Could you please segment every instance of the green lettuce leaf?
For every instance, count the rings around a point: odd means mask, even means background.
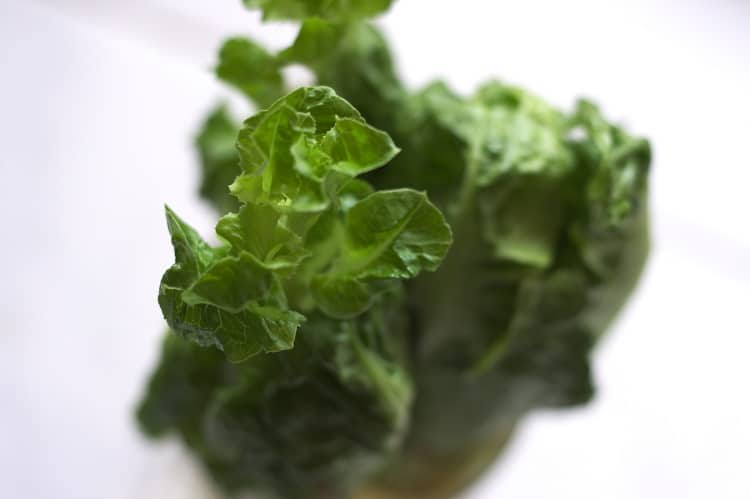
[[[235,123],[224,105],[220,105],[207,117],[195,142],[199,152],[201,167],[201,181],[198,193],[220,213],[225,213],[237,209],[238,204],[235,198],[230,194],[228,186],[239,173],[239,157],[235,145],[239,124]]]
[[[266,107],[283,95],[284,91],[282,75],[275,57],[270,54],[261,46],[246,38],[231,38],[224,43],[219,54],[219,63],[216,69],[216,73],[219,78],[242,92],[260,107]]]
[[[250,489],[288,498],[344,499],[367,481],[403,497],[438,497],[474,475],[505,445],[519,419],[533,409],[571,406],[587,402],[594,392],[588,360],[592,347],[633,290],[648,253],[647,179],[650,161],[650,145],[606,120],[592,102],[580,101],[571,113],[562,112],[522,89],[492,80],[466,98],[437,81],[413,93],[399,80],[386,39],[367,19],[388,7],[392,1],[245,0],[246,7],[262,9],[264,18],[302,21],[293,45],[274,54],[248,39],[231,39],[221,51],[217,74],[263,110],[237,127],[222,110],[209,119],[198,142],[205,174],[201,192],[224,214],[216,226],[221,245],[210,247],[188,225],[168,213],[176,261],[163,277],[159,300],[173,334],[139,413],[144,430],[155,435],[175,428],[229,493]],[[285,96],[281,71],[293,63],[307,66],[320,86],[298,89]]]
[[[396,294],[353,321],[339,321],[314,313],[301,328],[299,340],[294,349],[271,355],[256,356],[240,364],[227,364],[219,352],[186,342],[172,335],[165,341],[162,364],[150,381],[149,395],[140,406],[138,416],[143,429],[154,436],[175,428],[200,456],[209,471],[227,492],[233,493],[250,488],[292,498],[307,498],[313,489],[330,498],[345,498],[364,479],[380,469],[399,447],[407,429],[413,394],[413,383],[399,356],[405,340],[406,324]]]
[[[394,0],[358,0],[354,1],[344,0],[242,0],[247,8],[262,9],[264,20],[279,19],[297,19],[301,20],[313,17],[335,20],[352,20],[371,17],[388,9]]]
[[[303,245],[302,239],[281,222],[281,214],[269,206],[254,204],[244,204],[237,213],[230,213],[221,218],[218,223],[216,229],[217,234],[233,247],[243,254],[249,253],[261,266],[273,271],[280,271],[286,268],[294,269],[309,254]]]
[[[304,320],[304,316],[285,308],[285,298],[278,285],[273,282],[274,276],[255,261],[249,252],[238,258],[228,255],[226,248],[212,248],[202,240],[196,232],[167,208],[167,219],[175,254],[175,264],[164,274],[159,293],[159,303],[169,326],[174,332],[203,346],[215,346],[224,351],[230,361],[240,362],[262,351],[271,352],[292,348],[297,328]]]
[[[440,126],[455,137],[464,157],[462,182],[448,211],[456,242],[438,273],[425,275],[415,283],[414,294],[423,324],[416,371],[418,392],[412,433],[404,462],[424,462],[426,449],[438,456],[449,456],[480,448],[498,434],[509,432],[522,415],[537,407],[562,407],[585,403],[593,393],[588,358],[591,348],[630,294],[644,264],[648,246],[645,198],[649,156],[648,144],[604,120],[594,106],[584,101],[571,116],[565,116],[516,89],[493,82],[483,87],[474,98],[463,100],[444,93],[431,103],[443,117]],[[421,478],[412,475],[410,482],[429,481],[441,467],[437,464]]]
[[[362,120],[358,112],[347,102],[336,95],[331,89],[324,87],[312,87],[300,89],[277,101],[267,109],[247,120],[240,132],[237,144],[240,155],[240,165],[243,172],[230,187],[231,191],[240,201],[271,205],[276,209],[286,212],[320,212],[327,208],[329,201],[326,197],[321,183],[296,169],[292,146],[306,139],[315,143],[334,127],[338,120],[346,118]],[[323,171],[322,176],[329,172]]]
[[[445,256],[452,240],[451,232],[438,209],[431,204],[423,193],[405,189],[396,191],[383,191],[372,194],[357,202],[348,210],[341,231],[331,229],[331,233],[340,234],[342,248],[327,272],[317,274],[312,281],[313,296],[319,307],[331,316],[345,318],[359,314],[370,306],[372,300],[383,287],[381,280],[413,278],[424,270],[435,271]]]
[[[397,280],[413,278],[424,270],[435,271],[451,244],[451,232],[442,215],[421,192],[406,190],[375,192],[365,183],[353,177],[384,165],[399,152],[388,135],[366,124],[351,105],[326,87],[309,87],[292,92],[245,122],[237,142],[242,171],[231,188],[243,204],[237,213],[228,213],[220,219],[215,230],[225,244],[211,248],[195,231],[167,208],[168,225],[175,250],[175,263],[163,276],[158,301],[172,331],[201,345],[214,346],[224,351],[230,361],[239,363],[259,353],[291,349],[305,313],[317,308],[335,318],[352,318],[368,310],[383,292],[394,289]]]

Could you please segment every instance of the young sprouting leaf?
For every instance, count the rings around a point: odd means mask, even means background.
[[[321,182],[333,171],[343,173],[344,177],[337,177],[342,180],[371,171],[388,163],[399,151],[388,134],[374,128],[360,120],[349,118],[336,119],[335,125],[319,139],[312,137],[304,137],[297,141],[292,148],[296,170],[305,176]]]
[[[229,256],[219,259],[203,272],[188,288],[183,291],[181,298],[188,305],[207,304],[231,312],[239,312],[251,302],[261,300],[268,294],[272,284],[272,273],[264,267],[249,252],[241,252],[239,256]]]
[[[335,125],[336,120],[345,117],[361,120],[359,113],[330,89],[325,87],[304,87],[275,102],[271,107],[247,120],[240,132],[237,144],[240,156],[240,165],[244,173],[237,178],[230,188],[233,194],[242,201],[273,205],[277,209],[287,212],[320,212],[329,204],[319,183],[305,176],[295,169],[292,148],[298,141],[323,135]]]
[[[175,263],[170,269],[175,282],[187,282],[201,274],[215,259],[215,252],[200,236],[196,231],[177,216],[169,207],[165,206],[167,225],[170,234],[175,256]]]
[[[281,223],[281,215],[271,207],[249,203],[242,206],[238,213],[230,213],[220,219],[215,231],[234,248],[241,252],[248,252],[253,255],[259,264],[269,269],[276,270],[293,267],[309,254],[302,245],[301,238]]]
[[[390,50],[384,37],[376,27],[366,23],[337,23],[318,18],[309,18],[304,21],[292,46],[280,52],[277,57],[285,64],[297,63],[309,67],[315,74],[318,84],[330,86],[355,106],[372,125],[398,135],[397,143],[410,142],[409,135],[416,130],[409,130],[410,112],[403,108],[412,107],[408,94],[396,75]]]
[[[368,309],[376,296],[387,288],[380,280],[413,278],[423,271],[434,271],[445,256],[452,240],[451,231],[439,210],[429,202],[424,193],[404,189],[400,190],[375,192],[352,205],[348,210],[340,233],[343,240],[340,252],[333,260],[329,271],[316,275],[312,282],[313,297],[320,308],[333,317],[346,318],[355,316]]]
[[[396,156],[399,151],[388,134],[358,120],[347,118],[342,118],[337,120],[333,128],[327,132],[320,142],[320,149],[331,158],[331,169],[352,176],[356,176],[383,166]]]
[[[250,253],[241,253],[239,257],[227,256],[227,248],[212,248],[202,240],[196,232],[167,208],[167,220],[175,252],[175,264],[164,273],[159,292],[159,303],[167,323],[174,332],[203,346],[215,346],[223,351],[231,362],[240,362],[262,351],[269,352],[292,348],[297,327],[304,321],[304,316],[284,307],[285,299],[269,271],[261,266]]]
[[[262,9],[264,20],[277,19],[303,19],[316,17],[324,19],[337,20],[355,20],[374,16],[389,8],[394,0],[357,0],[353,2],[348,0],[242,0],[246,7]]]
[[[216,71],[218,77],[239,90],[261,107],[268,106],[283,94],[283,80],[277,60],[261,46],[246,38],[233,38],[226,41],[220,50],[219,61]]]
[[[450,231],[441,214],[422,193],[406,189],[373,193],[371,186],[353,177],[386,164],[398,151],[388,135],[367,125],[352,107],[327,87],[310,87],[295,91],[245,122],[238,144],[243,173],[233,186],[243,188],[244,204],[237,213],[230,213],[221,218],[215,230],[226,245],[212,249],[192,229],[168,210],[168,218],[175,248],[176,262],[163,276],[159,301],[171,330],[204,346],[215,346],[223,350],[230,361],[239,362],[262,351],[269,352],[292,348],[297,329],[305,318],[294,309],[310,311],[316,305],[330,316],[352,318],[367,311],[384,292],[394,289],[394,279],[410,279],[423,270],[435,270],[451,243]],[[309,158],[316,156],[323,159],[313,168],[309,167]],[[310,200],[318,200],[317,209],[311,210]]]
[[[160,292],[159,302],[167,322],[176,333],[203,346],[215,346],[224,352],[230,362],[241,362],[261,352],[273,352],[293,348],[297,328],[304,322],[304,316],[293,311],[271,306],[264,306],[252,301],[237,311],[231,312],[215,306],[204,304],[190,305],[181,297],[184,289],[171,287],[168,279],[165,275]]]
[[[366,124],[356,110],[327,87],[308,87],[300,89],[277,101],[269,108],[246,121],[240,133],[237,145],[240,155],[240,165],[244,171],[231,186],[231,192],[243,202],[267,204],[282,212],[319,212],[325,210],[331,200],[331,188],[336,189],[349,178],[365,173],[382,166],[395,156],[399,151],[387,134]],[[331,176],[335,171],[345,176]]]
[[[408,189],[376,192],[356,203],[347,211],[345,224],[346,242],[341,260],[334,265],[332,273],[363,278],[412,278],[424,270],[435,271],[445,256],[452,241],[451,230],[440,212],[427,198],[425,194]]]

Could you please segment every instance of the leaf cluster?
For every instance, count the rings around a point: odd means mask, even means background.
[[[391,0],[244,0],[247,7],[261,9],[265,20],[298,20],[300,31],[291,46],[273,54],[249,38],[231,38],[220,50],[216,74],[262,110],[238,126],[221,107],[210,115],[197,141],[203,168],[202,194],[222,215],[215,229],[221,244],[212,247],[168,208],[167,218],[176,260],[162,279],[158,300],[171,331],[139,416],[146,432],[178,431],[227,491],[255,489],[290,498],[340,498],[372,479],[415,498],[436,495],[433,485],[461,470],[472,454],[496,455],[498,435],[507,436],[523,415],[539,407],[565,407],[587,402],[593,393],[588,357],[592,347],[622,306],[635,285],[648,253],[647,192],[650,145],[606,120],[594,104],[582,99],[566,114],[524,90],[492,79],[470,96],[459,96],[441,81],[412,92],[399,81],[385,37],[367,19],[389,8]],[[291,64],[303,64],[314,73],[318,86],[291,90],[285,86],[282,69]]]

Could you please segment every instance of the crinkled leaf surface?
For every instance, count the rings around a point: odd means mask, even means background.
[[[202,458],[204,464],[224,489],[231,493],[249,488],[271,491],[280,496],[303,499],[310,496],[310,490],[325,490],[325,497],[346,497],[359,482],[379,469],[402,441],[407,426],[413,394],[413,383],[399,356],[406,331],[400,308],[380,302],[377,307],[354,321],[337,321],[316,313],[300,328],[300,337],[294,349],[270,355],[256,356],[240,364],[229,364],[214,349],[205,349],[171,335],[165,343],[162,364],[151,379],[149,395],[141,404],[138,414],[141,425],[149,434],[158,435],[174,427]]]
[[[434,271],[445,256],[452,241],[450,229],[439,210],[429,202],[424,194],[408,189],[376,192],[355,203],[347,212],[340,234],[341,240],[341,252],[334,258],[328,271],[317,275],[313,282],[313,294],[319,306],[330,315],[343,318],[357,315],[369,307],[372,299],[378,294],[379,280],[412,278],[424,270]]]
[[[300,173],[296,168],[292,148],[299,140],[316,140],[334,127],[337,121],[344,118],[362,120],[358,112],[347,102],[336,95],[329,87],[304,87],[277,101],[268,109],[247,120],[240,132],[237,144],[240,155],[240,165],[244,172],[231,186],[232,193],[242,201],[273,205],[277,210],[317,212],[324,210],[328,203],[320,183]]]
[[[429,202],[425,194],[408,189],[376,192],[358,202],[347,212],[345,226],[346,240],[344,253],[341,260],[331,272],[361,277],[386,278],[405,278],[414,277],[423,270],[435,271],[451,245],[451,231],[439,210]]]
[[[196,232],[167,208],[167,218],[175,254],[175,264],[165,273],[160,287],[159,302],[166,320],[174,332],[203,346],[215,346],[224,351],[230,361],[239,362],[262,351],[270,352],[292,348],[297,329],[304,319],[302,315],[278,306],[284,300],[274,295],[280,293],[272,283],[273,276],[247,252],[237,258],[226,255],[226,248],[213,249],[205,243]]]
[[[382,11],[391,1],[245,0],[248,7],[263,9],[263,17],[303,21],[293,45],[273,56],[250,41],[233,41],[221,56],[220,75],[267,109],[243,123],[234,161],[227,152],[225,127],[201,148],[208,152],[215,137],[225,178],[242,171],[230,189],[243,206],[220,221],[216,230],[225,246],[210,249],[191,229],[175,224],[177,262],[165,275],[159,302],[176,316],[190,318],[178,333],[205,345],[238,345],[235,360],[251,351],[267,352],[290,347],[290,324],[299,329],[294,349],[250,357],[239,365],[197,355],[207,349],[165,349],[164,363],[154,378],[141,421],[155,434],[175,426],[221,484],[230,491],[252,488],[294,498],[342,498],[376,471],[391,485],[424,492],[462,470],[456,466],[512,430],[516,421],[533,408],[567,406],[586,402],[592,393],[588,356],[593,344],[629,295],[645,260],[648,248],[646,184],[650,155],[649,145],[605,120],[594,105],[582,100],[572,114],[564,114],[523,90],[493,80],[464,98],[438,81],[413,94],[399,81],[385,37],[363,19]],[[280,69],[290,64],[305,64],[325,87],[303,88],[282,98]],[[399,455],[385,472],[380,469],[399,445]],[[446,214],[456,242],[447,254],[451,233],[440,211]],[[231,331],[214,330],[217,323],[228,324]],[[230,369],[206,367],[214,360]],[[414,416],[402,444],[409,414]],[[398,280],[413,279],[406,289]]]
[[[237,213],[228,213],[218,221],[216,232],[226,244],[213,249],[168,208],[167,216],[175,252],[175,263],[163,276],[159,301],[171,330],[202,345],[220,347],[231,361],[239,362],[261,352],[275,352],[293,347],[296,331],[305,318],[298,310],[311,311],[316,305],[331,316],[350,319],[366,311],[382,293],[394,287],[385,280],[412,278],[423,270],[435,271],[450,245],[450,231],[441,213],[420,193],[406,189],[373,193],[371,187],[353,177],[385,165],[398,151],[388,135],[366,124],[354,108],[329,88],[313,87],[296,90],[246,121],[237,142],[243,173],[233,186],[243,204]]]
[[[465,158],[462,184],[449,215],[456,241],[439,273],[424,275],[413,288],[424,322],[417,381],[420,395],[415,409],[414,448],[428,447],[457,450],[477,446],[533,408],[563,406],[584,403],[592,393],[588,359],[590,347],[626,299],[638,277],[647,253],[647,227],[644,223],[645,178],[649,161],[647,144],[602,120],[597,110],[585,102],[571,117],[565,117],[516,90],[492,83],[484,87],[475,98],[464,101],[439,89],[431,104],[447,111],[440,126],[457,138]],[[630,209],[621,211],[624,199]],[[441,418],[431,416],[441,410]]]
[[[247,252],[254,256],[259,263],[269,269],[276,270],[295,267],[308,254],[303,246],[301,238],[291,230],[281,223],[281,214],[269,206],[250,203],[242,206],[238,213],[230,213],[220,219],[216,228],[217,233],[234,248],[242,253]]]

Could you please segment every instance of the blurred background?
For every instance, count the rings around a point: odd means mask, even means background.
[[[173,259],[161,207],[168,203],[204,234],[210,234],[215,215],[196,197],[197,159],[191,142],[204,114],[219,100],[236,98],[218,84],[211,71],[218,43],[228,35],[249,34],[276,49],[289,44],[296,30],[289,24],[261,25],[258,14],[242,10],[239,0],[0,0],[0,220],[3,230],[0,259],[6,267],[0,294],[0,498],[204,499],[212,496],[200,473],[175,441],[147,442],[139,435],[131,416],[147,375],[156,362],[163,324],[156,300],[158,278]],[[465,495],[465,499],[750,498],[750,389],[750,189],[750,2],[743,0],[531,0],[523,2],[476,0],[400,0],[379,22],[392,41],[402,75],[414,88],[440,76],[466,94],[490,76],[523,86],[567,110],[579,94],[599,101],[608,117],[651,139],[655,150],[652,178],[653,254],[637,294],[594,354],[598,393],[592,404],[576,410],[534,413],[524,424],[495,469]],[[303,84],[304,73],[291,75]]]

